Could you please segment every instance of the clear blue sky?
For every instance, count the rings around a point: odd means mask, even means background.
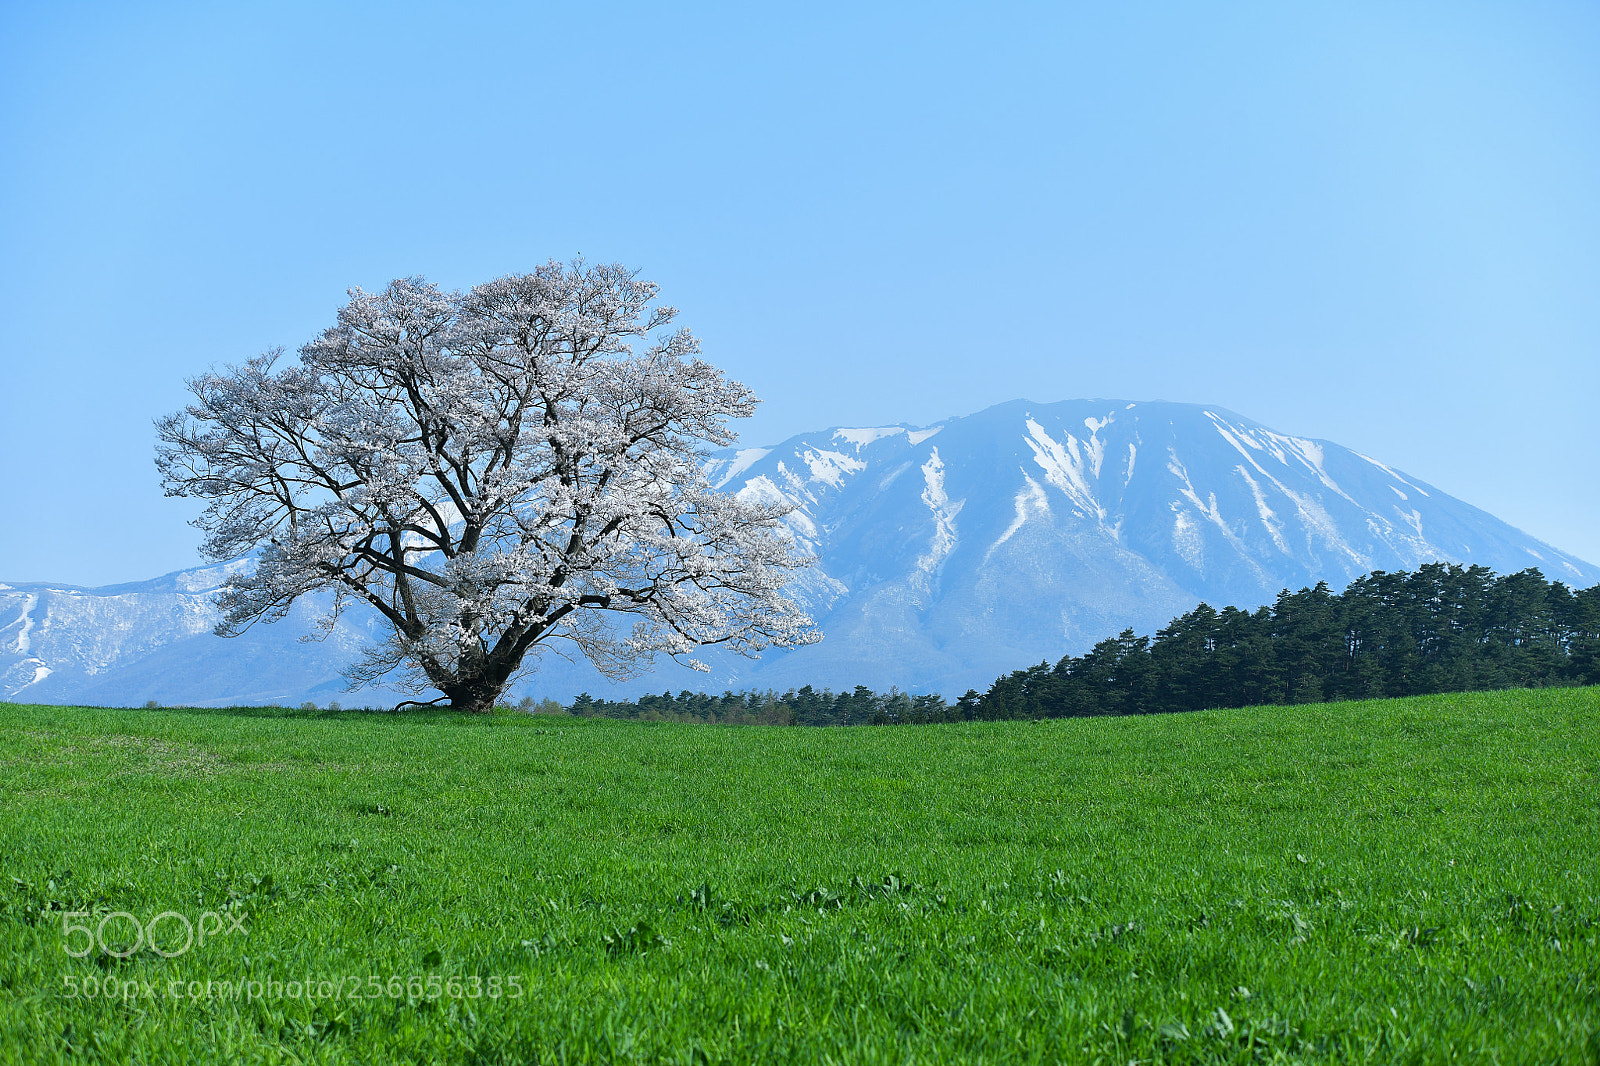
[[[182,404],[184,377],[279,344],[296,347],[329,323],[346,290],[416,273],[455,287],[575,254],[641,267],[704,339],[708,358],[754,387],[767,403],[742,432],[750,445],[833,424],[927,423],[1012,398],[1122,397],[1216,403],[1286,431],[1339,441],[1429,481],[1569,551],[1600,562],[1600,6],[1591,2],[930,5],[183,5],[65,3],[0,6],[0,500],[0,578],[95,584],[145,578],[196,561],[187,503],[162,499],[152,461],[152,418]]]

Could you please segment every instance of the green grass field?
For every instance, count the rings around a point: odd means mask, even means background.
[[[1146,717],[873,729],[715,728],[565,718],[0,707],[0,1060],[32,1062],[1150,1062],[1600,1062],[1600,689],[1509,692]]]

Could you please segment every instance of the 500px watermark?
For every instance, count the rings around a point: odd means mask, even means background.
[[[210,939],[246,933],[243,913],[204,911],[195,922],[180,912],[166,910],[143,922],[133,914],[122,910],[100,915],[96,924],[74,924],[77,919],[91,919],[95,916],[86,910],[63,913],[63,951],[70,956],[83,959],[98,948],[103,954],[126,959],[145,947],[166,958],[179,957]],[[131,933],[132,941],[121,939]],[[108,927],[113,939],[107,939]]]
[[[302,979],[252,978],[189,980],[182,979],[158,980],[92,975],[63,975],[63,997],[69,999],[104,999],[128,1002],[161,998],[196,1001],[328,1000],[345,1001],[390,999],[417,1002],[445,999],[468,1000],[517,1000],[523,996],[522,975],[448,975],[437,974],[345,975],[321,979],[308,975]]]

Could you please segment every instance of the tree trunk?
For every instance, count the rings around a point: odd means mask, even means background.
[[[450,699],[450,709],[472,713],[484,714],[492,711],[504,687],[504,682],[496,683],[487,677],[479,675],[460,679],[455,683],[441,686],[441,690]]]

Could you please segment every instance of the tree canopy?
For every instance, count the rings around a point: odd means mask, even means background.
[[[819,639],[811,619],[781,591],[800,559],[780,522],[788,508],[713,491],[702,472],[706,449],[734,441],[728,422],[754,412],[755,395],[699,358],[700,343],[687,328],[670,328],[678,312],[656,302],[657,288],[623,267],[550,263],[528,274],[503,277],[463,292],[445,292],[419,278],[400,279],[376,294],[354,289],[334,324],[289,360],[280,349],[189,381],[196,402],[159,421],[158,463],[168,495],[201,498],[205,554],[220,560],[255,553],[254,565],[230,578],[220,598],[222,636],[283,617],[295,602],[317,591],[331,592],[323,631],[353,602],[379,613],[390,634],[347,671],[353,688],[379,680],[420,692],[436,688],[458,708],[486,710],[521,668],[553,645],[576,648],[609,677],[629,676],[663,653],[695,666],[694,649],[717,644],[744,655]]]

